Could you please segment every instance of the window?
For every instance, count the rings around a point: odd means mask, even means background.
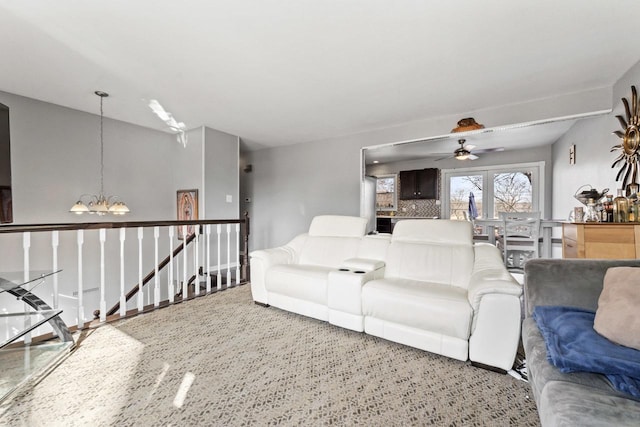
[[[396,174],[392,174],[390,175],[380,175],[376,177],[376,209],[380,211],[392,211],[397,210]]]
[[[443,184],[444,188],[443,213],[443,218],[464,219],[468,216],[470,200],[473,196],[477,210],[477,219],[497,219],[500,212],[527,212],[543,210],[543,188],[544,162],[526,164],[506,165],[491,167],[443,170]]]

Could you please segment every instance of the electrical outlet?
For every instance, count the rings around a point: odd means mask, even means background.
[[[233,199],[232,195],[226,195],[226,202],[228,203],[232,203]]]

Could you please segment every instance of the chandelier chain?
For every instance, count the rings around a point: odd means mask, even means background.
[[[108,93],[101,91],[95,91],[94,94],[100,97],[100,131],[99,135],[100,141],[100,191],[98,195],[84,194],[80,196],[78,200],[71,208],[70,212],[80,215],[84,213],[103,215],[109,214],[118,215],[124,215],[130,212],[129,208],[126,205],[119,197],[114,195],[108,196],[104,194],[104,121],[103,98],[108,97]]]

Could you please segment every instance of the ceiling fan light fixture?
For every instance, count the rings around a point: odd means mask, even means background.
[[[454,155],[455,159],[460,160],[468,160],[471,154],[469,151],[465,150],[457,150]]]

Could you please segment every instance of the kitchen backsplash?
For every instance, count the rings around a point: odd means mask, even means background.
[[[399,217],[402,216],[436,217],[440,217],[440,205],[436,205],[436,200],[398,200],[399,208],[395,215]]]

